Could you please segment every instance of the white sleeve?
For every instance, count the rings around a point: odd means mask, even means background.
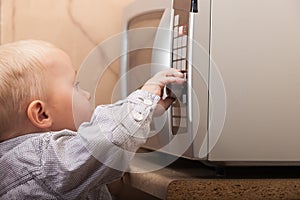
[[[154,110],[160,97],[145,91],[138,90],[130,95],[126,99],[110,105],[100,106],[95,109],[91,122],[82,124],[79,128],[77,134],[66,130],[60,132],[49,134],[45,138],[42,147],[42,166],[43,172],[40,177],[44,180],[45,185],[59,196],[68,197],[77,197],[89,191],[88,189],[109,183],[117,178],[121,177],[123,173],[127,168],[131,159],[132,159],[136,150],[145,142],[149,132],[151,119]]]
[[[95,109],[91,122],[82,124],[79,128],[78,132],[84,142],[86,147],[95,158],[109,167],[122,171],[126,169],[135,152],[147,139],[150,129],[150,124],[153,112],[160,98],[160,97],[148,92],[142,90],[138,90],[129,95],[126,99],[113,104],[104,106],[100,106]]]

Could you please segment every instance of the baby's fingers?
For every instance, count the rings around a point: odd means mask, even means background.
[[[183,77],[183,73],[181,77],[181,75],[175,76],[168,76],[164,77],[162,81],[165,85],[173,83],[171,84],[183,84],[185,81]]]
[[[179,77],[183,78],[184,76],[185,75],[178,70],[173,68],[170,68],[166,70],[159,72],[161,73],[160,75],[168,77]]]

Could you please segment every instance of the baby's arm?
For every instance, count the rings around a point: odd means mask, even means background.
[[[173,69],[169,69],[158,73],[146,83],[141,89],[134,92],[125,99],[114,104],[97,107],[90,122],[84,123],[79,127],[77,136],[73,135],[65,137],[61,136],[54,136],[50,139],[52,144],[47,150],[53,149],[56,159],[60,162],[51,161],[55,166],[57,174],[47,178],[51,185],[57,192],[63,196],[82,195],[86,192],[88,188],[104,185],[122,176],[123,171],[127,170],[130,161],[133,157],[136,150],[146,141],[150,128],[151,119],[158,102],[164,102],[161,98],[163,88],[166,84],[173,83],[182,83],[183,81],[181,73]]]
[[[103,163],[115,169],[122,171],[126,170],[128,163],[134,155],[134,153],[147,139],[150,129],[150,124],[152,116],[157,107],[157,104],[161,105],[165,108],[169,106],[171,102],[169,98],[161,99],[161,98],[165,85],[172,83],[176,83],[180,84],[184,82],[183,74],[174,69],[168,69],[158,73],[145,83],[145,85],[139,90],[134,92],[125,99],[114,104],[105,106],[99,106],[95,111],[94,116],[91,122],[83,124],[79,129],[78,132],[85,142],[85,144],[92,154],[95,157]],[[123,166],[115,160],[122,160]],[[103,153],[109,151],[114,153]],[[114,164],[110,164],[111,161]]]

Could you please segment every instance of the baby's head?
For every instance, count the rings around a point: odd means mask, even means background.
[[[69,56],[61,50],[48,43],[41,41],[27,40],[29,41],[21,41],[0,46],[0,141],[29,133],[51,131],[55,131],[63,129],[77,130],[72,116],[76,114],[76,125],[81,122],[89,119],[91,112],[89,101],[90,95],[79,88],[76,82],[76,75]]]

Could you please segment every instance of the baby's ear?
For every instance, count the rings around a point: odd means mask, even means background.
[[[39,100],[33,100],[29,105],[27,109],[27,116],[31,123],[36,127],[42,129],[47,129],[51,128],[52,124],[52,118],[46,107],[46,105],[43,101]]]

